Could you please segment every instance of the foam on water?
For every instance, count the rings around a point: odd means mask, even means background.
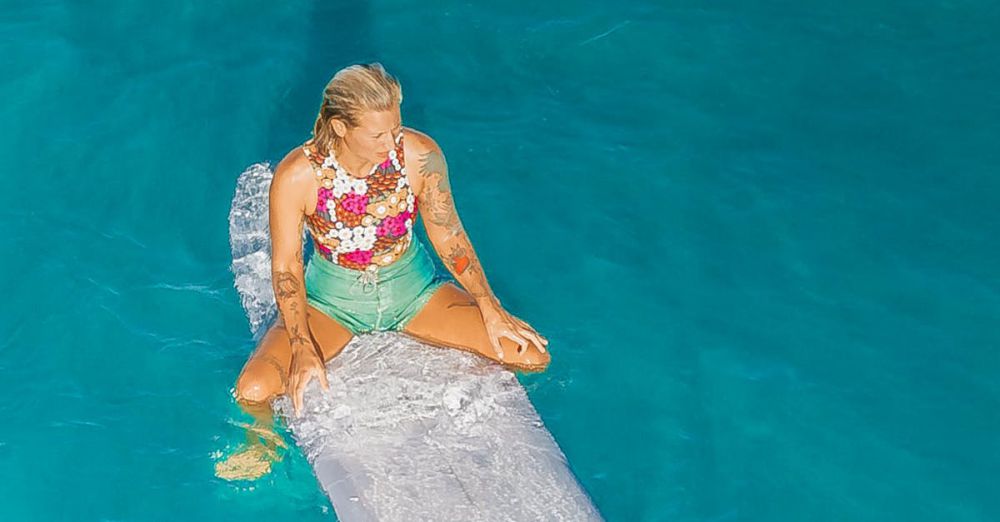
[[[247,314],[251,330],[257,339],[262,334],[263,326],[276,317],[275,297],[272,288],[268,204],[268,190],[274,174],[268,162],[251,164],[238,178],[229,216],[229,233],[232,256],[231,268],[242,305]]]

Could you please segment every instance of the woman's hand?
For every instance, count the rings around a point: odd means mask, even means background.
[[[509,313],[498,305],[492,306],[486,306],[480,305],[480,308],[489,339],[499,359],[504,360],[503,350],[500,342],[501,338],[506,337],[519,345],[518,354],[525,352],[529,344],[534,344],[541,353],[545,353],[548,340],[535,331],[529,324]]]
[[[310,380],[314,377],[318,378],[324,390],[329,390],[329,385],[326,373],[326,368],[315,347],[312,342],[300,342],[292,345],[292,357],[290,367],[289,392],[292,398],[294,412],[297,417],[302,406],[304,391]]]

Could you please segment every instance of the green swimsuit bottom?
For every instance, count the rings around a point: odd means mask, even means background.
[[[359,278],[361,271],[337,265],[315,252],[310,258],[304,273],[307,302],[349,329],[354,334],[391,330],[402,330],[411,319],[416,316],[437,289],[449,280],[438,276],[431,258],[420,239],[414,235],[410,245],[401,257],[389,265],[378,268],[375,282],[366,282]]]

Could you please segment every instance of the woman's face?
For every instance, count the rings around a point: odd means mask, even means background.
[[[372,111],[364,113],[358,118],[358,125],[354,127],[347,127],[344,137],[347,146],[354,154],[374,163],[380,163],[386,160],[390,151],[395,149],[395,138],[402,132],[401,117],[399,106],[387,111]]]

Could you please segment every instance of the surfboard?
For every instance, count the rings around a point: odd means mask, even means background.
[[[303,410],[295,417],[289,397],[279,396],[272,404],[313,468],[319,484],[329,498],[339,520],[347,522],[404,520],[521,521],[557,520],[576,521],[603,521],[600,513],[572,471],[565,456],[543,422],[514,373],[488,359],[464,351],[433,346],[400,332],[378,332],[355,337],[326,367],[331,390],[325,391],[313,380],[305,392]],[[267,192],[273,173],[268,163],[257,163],[239,176],[230,214],[230,234],[235,282],[255,340],[259,340],[277,315],[270,278],[270,243],[267,228]]]

